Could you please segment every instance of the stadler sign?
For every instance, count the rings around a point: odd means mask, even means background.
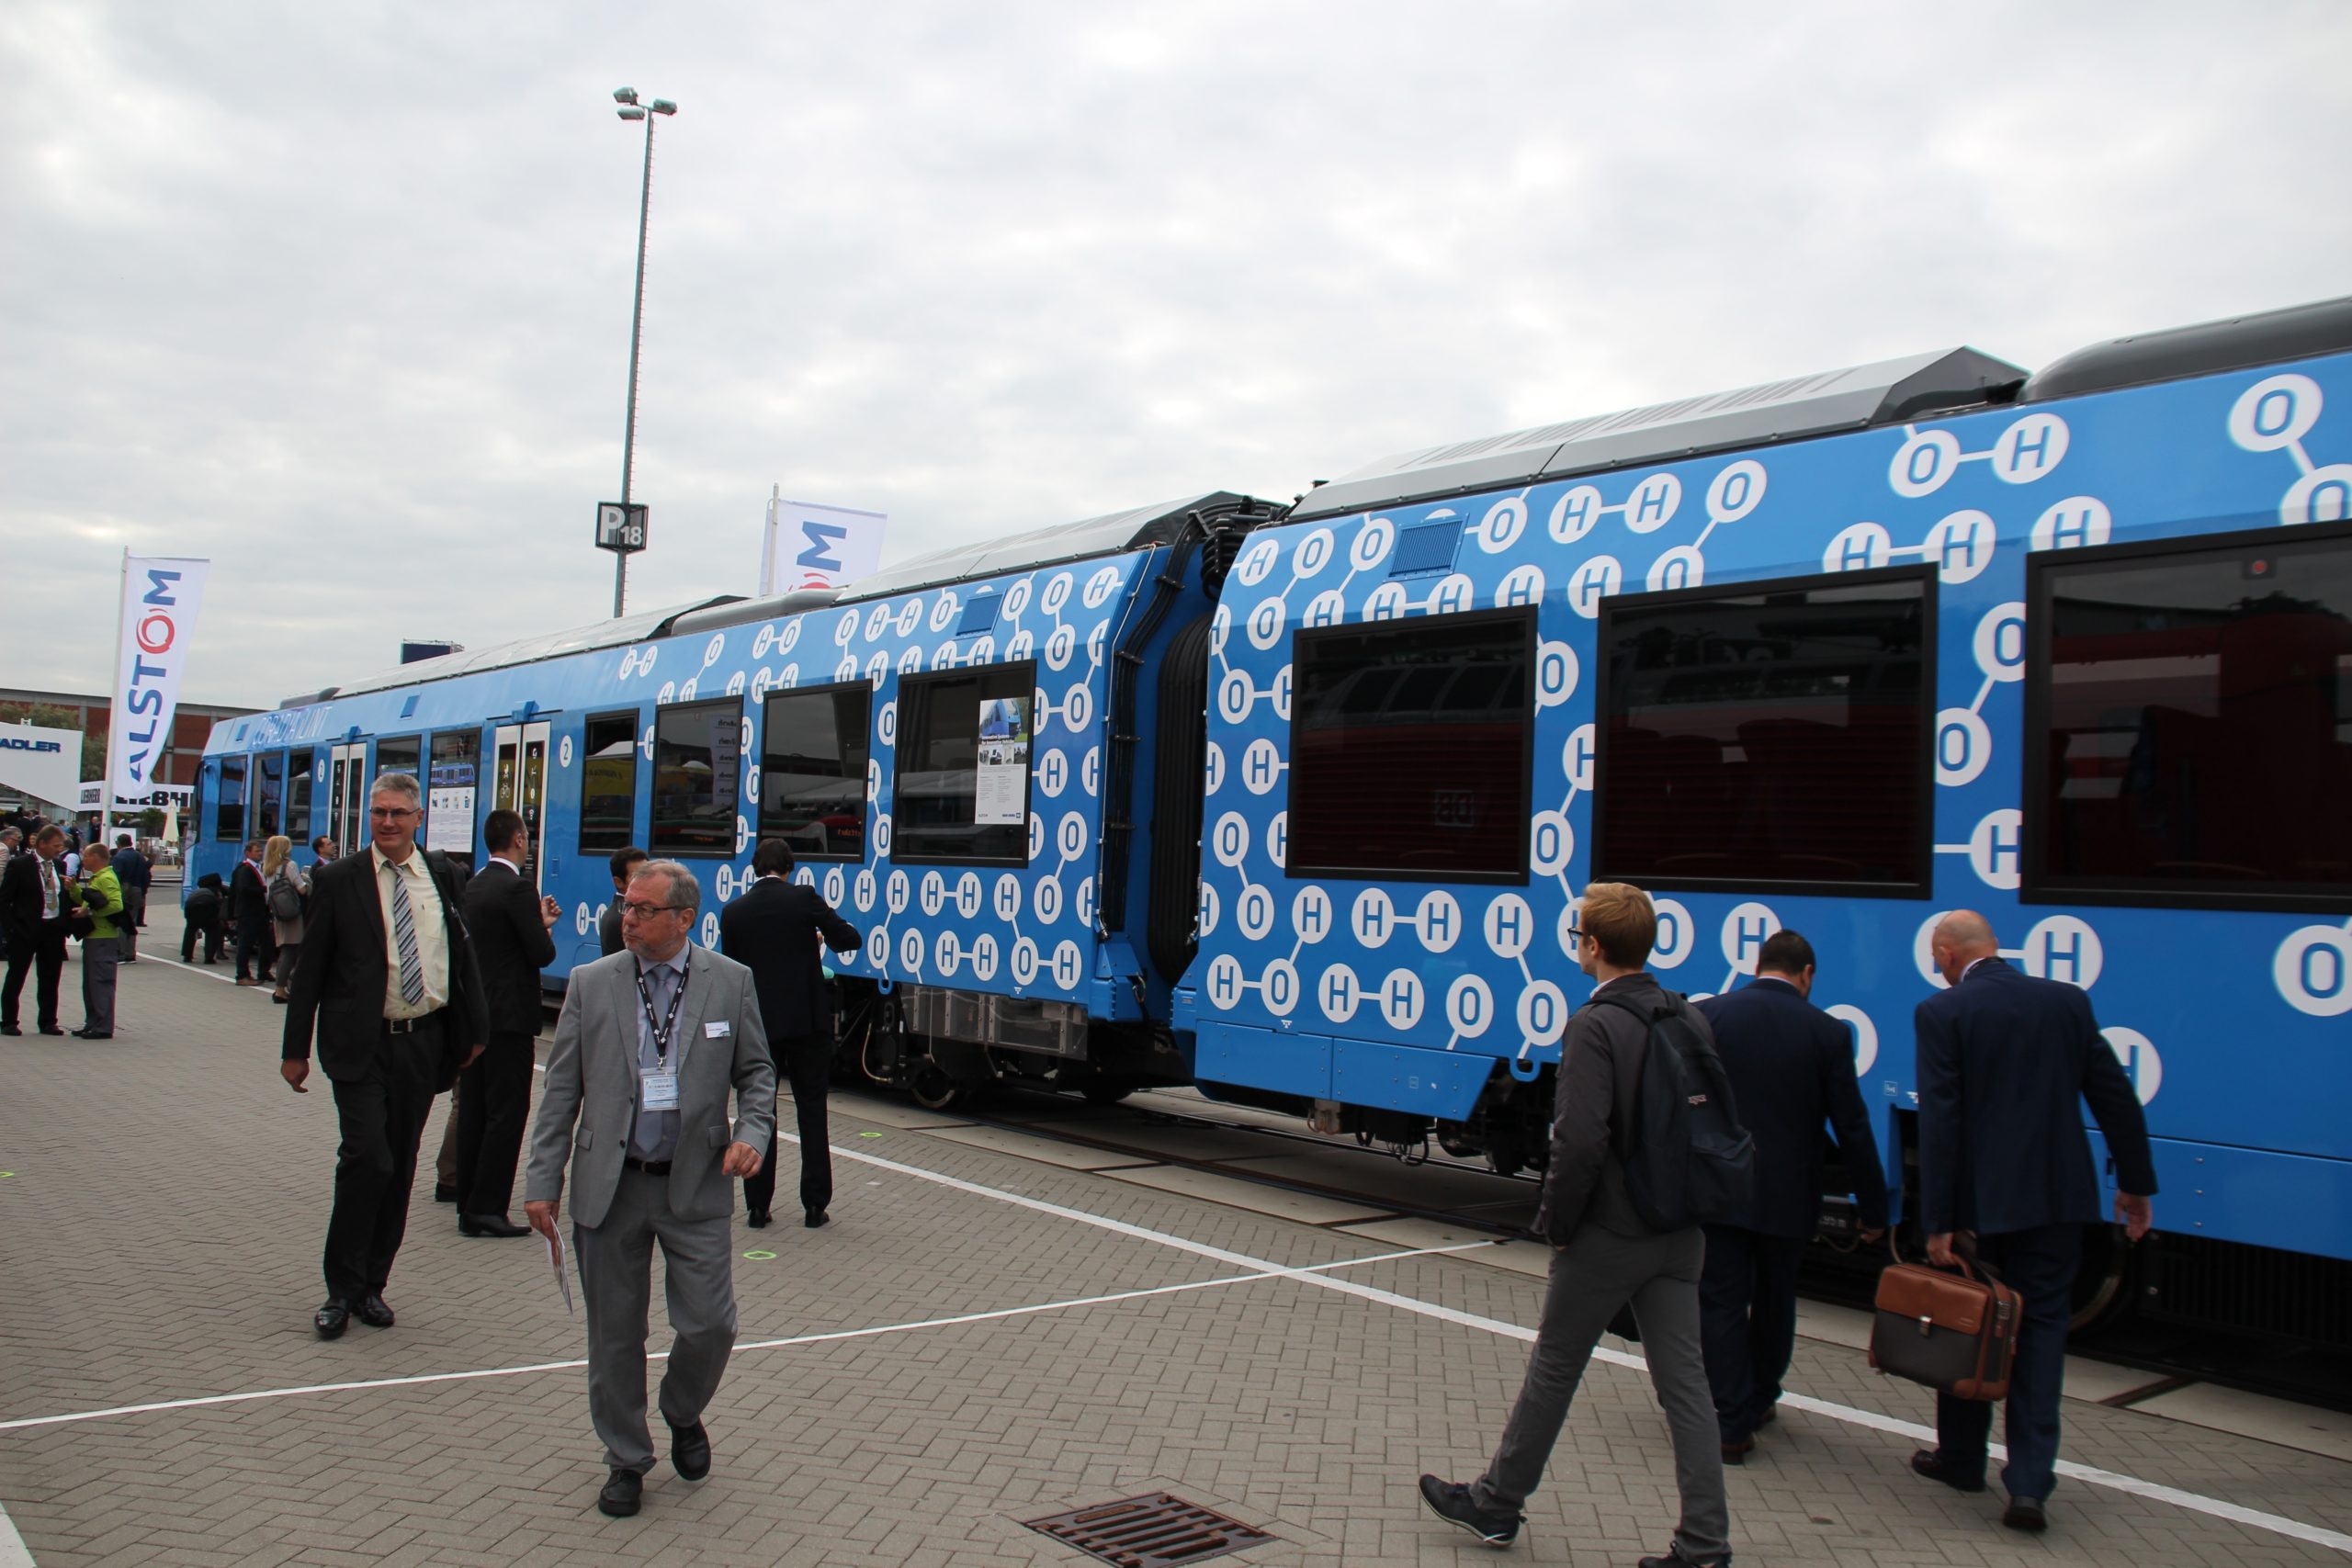
[[[83,736],[77,731],[27,726],[0,726],[0,799],[36,801],[51,809],[71,807],[77,798]]]

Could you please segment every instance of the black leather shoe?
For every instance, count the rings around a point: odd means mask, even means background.
[[[2011,1497],[2001,1519],[2002,1524],[2010,1529],[2030,1532],[2041,1532],[2047,1529],[2047,1519],[2043,1503],[2039,1499],[2025,1497]]]
[[[99,1032],[90,1031],[86,1027],[71,1032],[72,1037],[86,1040],[108,1040],[113,1038],[112,1032]]]
[[[379,1292],[370,1292],[351,1304],[351,1313],[362,1322],[375,1328],[389,1328],[394,1325],[394,1314]]]
[[[772,1215],[769,1209],[763,1207],[755,1207],[747,1209],[747,1224],[750,1228],[765,1228],[770,1223]]]
[[[1701,1564],[1698,1560],[1683,1556],[1678,1549],[1670,1548],[1667,1552],[1653,1556],[1645,1556],[1638,1561],[1637,1568],[1727,1568],[1733,1559],[1728,1553],[1710,1563]]]
[[[826,1210],[820,1208],[806,1210],[804,1217],[804,1226],[810,1229],[820,1228],[829,1224],[829,1215]]]
[[[332,1340],[340,1337],[347,1326],[349,1313],[347,1303],[338,1298],[329,1298],[314,1314],[314,1327],[320,1338]]]
[[[597,1506],[602,1513],[614,1517],[630,1517],[639,1511],[643,1480],[638,1472],[616,1469],[610,1472],[608,1479],[598,1494]]]
[[[436,1202],[454,1204],[457,1201],[457,1190],[453,1184],[436,1182],[434,1191],[434,1198]]]
[[[41,1035],[47,1036],[62,1037],[67,1032],[60,1027],[52,1024],[39,1026],[38,1032]]]
[[[1746,1456],[1757,1447],[1753,1436],[1732,1441],[1724,1441],[1721,1445],[1722,1462],[1726,1465],[1744,1465]]]
[[[1915,1473],[1947,1485],[1962,1493],[1976,1494],[1984,1492],[1987,1486],[1981,1472],[1972,1475],[1963,1473],[1950,1466],[1939,1450],[1917,1450],[1909,1462]]]
[[[459,1214],[458,1229],[462,1235],[476,1237],[521,1237],[532,1234],[529,1226],[514,1224],[504,1214],[472,1215]]]
[[[23,1032],[19,1026],[14,1023],[0,1024],[0,1036],[17,1037],[21,1035]]]
[[[670,1425],[673,1442],[671,1456],[673,1467],[681,1477],[689,1482],[699,1482],[707,1476],[711,1468],[712,1453],[709,1438],[703,1424],[697,1420],[690,1428]]]

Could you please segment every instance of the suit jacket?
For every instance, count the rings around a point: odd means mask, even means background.
[[[637,1106],[639,1001],[635,955],[624,952],[572,970],[546,1071],[526,1174],[526,1201],[555,1201],[564,1192],[568,1152],[572,1218],[594,1230],[608,1212],[620,1178]],[[748,968],[720,954],[698,948],[693,952],[676,1027],[680,1132],[668,1184],[671,1207],[681,1219],[715,1219],[732,1214],[736,1181],[723,1175],[721,1159],[730,1142],[763,1150],[774,1133],[777,1086]],[[736,1118],[730,1132],[726,1102],[733,1089]]]
[[[2119,1061],[2098,1030],[2087,996],[2075,987],[2025,976],[1996,957],[1976,964],[1959,985],[1928,998],[1916,1009],[1922,1221],[1930,1235],[1963,1230],[2000,1234],[2060,1224],[2092,1224],[2104,1218],[2080,1103],[2086,1100],[2108,1142],[2121,1191],[2151,1197],[2157,1187],[2142,1106]]]
[[[820,940],[840,953],[856,950],[862,940],[860,933],[841,918],[815,889],[768,875],[721,909],[719,924],[720,951],[752,969],[763,1025],[771,1041],[831,1033],[820,955]]]
[[[622,951],[624,947],[621,928],[623,897],[618,894],[599,919],[599,939],[603,956],[610,956]]]
[[[1878,1229],[1887,1223],[1887,1190],[1871,1127],[1856,1079],[1849,1026],[1809,1002],[1790,983],[1768,976],[1693,1005],[1708,1020],[1731,1081],[1740,1119],[1755,1141],[1754,1188],[1747,1216],[1734,1223],[1764,1235],[1809,1239],[1816,1229],[1824,1189],[1824,1123],[1834,1122],[1847,1170],[1854,1180],[1863,1229]]]
[[[0,872],[0,921],[12,942],[22,941],[29,948],[41,926],[42,895],[39,855],[28,847],[10,856],[4,872]],[[64,896],[66,881],[61,858],[54,872],[60,887],[60,923],[68,902]]]
[[[291,980],[281,1054],[288,1061],[309,1058],[315,1024],[320,1066],[329,1077],[345,1081],[366,1077],[380,1046],[389,969],[386,931],[372,852],[361,851],[320,868],[313,877],[301,951]],[[483,988],[461,910],[461,895],[456,874],[443,857],[433,852],[423,852],[443,906],[449,969],[439,1088],[447,1089],[471,1048],[487,1043],[489,1026]]]
[[[542,1004],[541,969],[555,960],[555,947],[551,933],[540,918],[537,889],[494,858],[465,885],[461,898],[465,921],[473,941],[478,967],[482,978],[492,1032],[537,1034],[540,1023]]]
[[[228,905],[232,919],[238,924],[259,925],[268,920],[266,886],[254,864],[242,859],[232,874],[229,888]]]

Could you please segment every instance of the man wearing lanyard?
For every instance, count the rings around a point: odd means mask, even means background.
[[[443,858],[418,851],[413,839],[422,817],[421,788],[413,774],[387,773],[375,780],[370,801],[370,850],[321,867],[312,881],[302,955],[291,982],[280,1073],[295,1092],[306,1092],[314,1023],[321,1066],[334,1087],[341,1139],[323,1263],[328,1297],[312,1320],[321,1338],[337,1338],[354,1315],[372,1327],[390,1328],[395,1319],[382,1293],[404,1232],[422,1131],[435,1092],[446,1089],[487,1041],[488,1019],[481,984],[458,908],[457,878]]]
[[[67,946],[68,910],[80,898],[61,868],[66,835],[53,824],[38,829],[28,852],[13,855],[0,882],[0,917],[6,922],[8,953],[5,987],[0,989],[0,1034],[20,1036],[19,1011],[23,988],[28,971],[36,977],[37,1029],[43,1035],[63,1035],[58,1016],[60,985]]]
[[[622,904],[625,951],[573,970],[548,1062],[526,1179],[526,1217],[554,1247],[568,1156],[573,1201],[571,1237],[586,1304],[590,1414],[610,1471],[597,1504],[610,1517],[636,1515],[654,1454],[647,1416],[646,1359],[652,1246],[662,1246],[673,1343],[657,1402],[671,1433],[670,1459],[681,1478],[693,1483],[709,1474],[712,1448],[701,1416],[717,1391],[735,1339],[737,1319],[731,1282],[732,1178],[755,1173],[773,1132],[777,1089],[750,971],[740,963],[687,942],[700,908],[697,880],[677,862],[650,861],[637,870]],[[737,1111],[730,1134],[726,1110],[730,1089]]]

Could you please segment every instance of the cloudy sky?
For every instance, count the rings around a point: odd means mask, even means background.
[[[0,685],[102,691],[110,676],[117,563],[123,547],[215,562],[185,695],[259,705],[389,665],[401,636],[447,636],[478,648],[608,615],[613,560],[590,546],[594,502],[618,493],[642,133],[614,118],[615,85],[679,102],[657,132],[636,482],[657,543],[631,566],[632,609],[753,589],[768,493],[889,512],[888,558],[1216,487],[1282,498],[1394,450],[1962,342],[2032,367],[2100,338],[2345,293],[2352,220],[2339,184],[2352,137],[2352,9],[2340,5],[1580,5],[1227,4],[511,5],[10,2],[0,9],[11,127],[1,146]]]

